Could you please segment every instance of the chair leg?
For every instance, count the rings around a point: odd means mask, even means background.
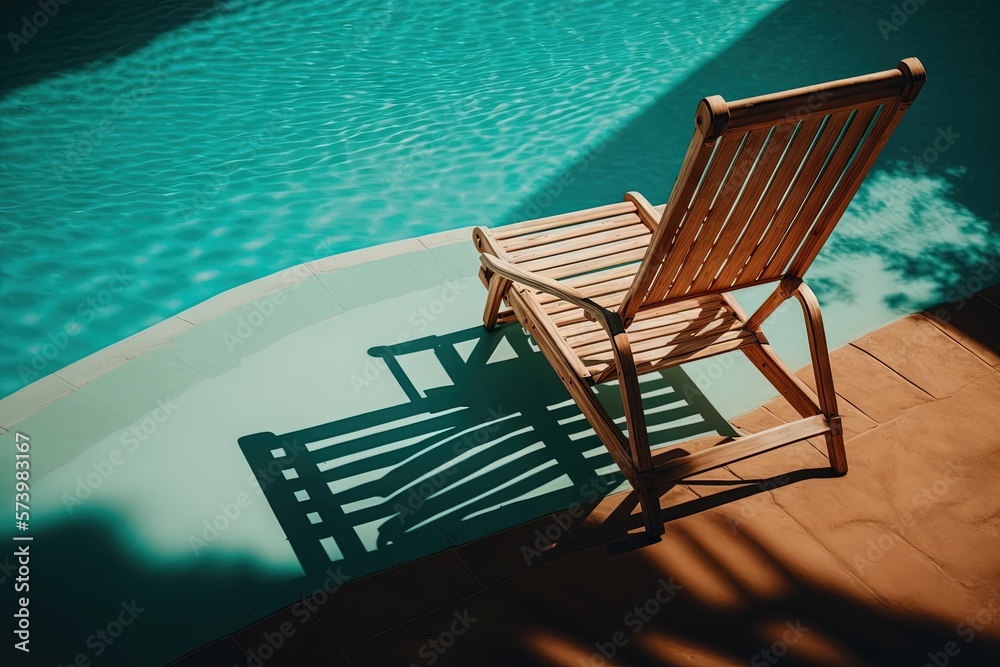
[[[660,495],[656,487],[644,484],[636,489],[640,504],[644,527],[648,537],[655,540],[665,532],[660,503]],[[641,476],[639,480],[644,480]]]
[[[492,330],[496,324],[504,298],[511,284],[510,280],[494,273],[489,279],[489,283],[488,294],[483,317],[484,327],[488,330]]]
[[[640,502],[645,530],[650,539],[655,539],[664,533],[663,521],[659,501],[660,495],[655,485],[651,484],[647,476],[653,469],[647,429],[641,401],[641,392],[628,336],[624,331],[612,337],[612,348],[616,365],[619,373],[619,385],[627,424],[630,455],[634,468],[638,474],[635,487]]]
[[[831,468],[837,473],[841,475],[848,473],[848,466],[840,416],[828,418],[835,432],[826,435],[826,443],[831,464]]]
[[[823,413],[831,427],[831,432],[825,437],[832,469],[839,474],[845,474],[848,468],[843,436],[842,420],[838,409],[832,371],[821,313],[817,299],[809,287],[803,282],[795,292],[804,314],[819,403]]]

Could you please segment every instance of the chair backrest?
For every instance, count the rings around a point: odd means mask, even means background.
[[[717,95],[701,100],[695,119],[696,129],[669,200],[634,281],[618,312],[628,326],[640,308],[775,281],[787,275],[801,277],[818,253],[907,108],[916,97],[926,77],[919,60],[908,57],[892,70],[728,103]]]

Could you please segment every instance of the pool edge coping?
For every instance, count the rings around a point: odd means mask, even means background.
[[[11,430],[14,426],[54,403],[70,395],[90,382],[154,349],[170,344],[171,339],[272,293],[318,276],[369,263],[465,242],[471,243],[471,226],[385,243],[326,256],[288,267],[221,292],[38,379],[0,400],[0,435]]]

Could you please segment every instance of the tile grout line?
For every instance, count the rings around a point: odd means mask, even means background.
[[[997,366],[981,356],[978,352],[967,345],[963,341],[956,338],[954,334],[947,329],[941,326],[938,322],[938,318],[932,315],[928,316],[925,311],[918,314],[928,321],[940,332],[944,334],[957,344],[984,363],[992,367]],[[951,328],[959,331],[957,327],[951,326]],[[949,321],[944,324],[950,325]]]
[[[804,441],[816,451],[825,457],[829,458],[829,453],[822,451],[812,443],[811,438]],[[780,417],[773,412],[764,405],[761,405],[760,408],[764,410],[769,414],[770,414],[783,423],[787,423]],[[847,441],[845,438],[845,443]]]
[[[583,552],[589,549],[586,547],[574,533],[569,527],[564,531],[569,534],[575,544],[580,547]],[[554,513],[549,515],[558,525],[559,523]],[[518,573],[513,576],[517,576],[524,573]],[[572,522],[570,525],[572,526]]]
[[[448,550],[455,554],[458,559],[473,578],[480,586],[483,591],[487,590],[488,587],[485,585],[461,556],[456,547],[453,546]]]
[[[389,627],[379,632],[351,644],[345,645],[342,650],[352,648],[407,625],[418,620],[437,613],[455,604],[472,598],[486,592],[531,570],[531,566],[526,570],[515,574],[507,578],[490,585],[483,583],[457,551],[457,547],[452,547],[439,553],[453,552],[466,569],[472,576],[481,589],[434,608]],[[532,523],[543,517],[540,517],[499,532],[479,538],[480,540],[504,532]],[[544,563],[539,563],[542,565],[572,554],[564,554]],[[577,541],[583,551],[589,549]],[[391,568],[382,572],[387,572],[395,568]],[[550,514],[542,516],[553,516]],[[471,544],[479,540],[474,540]]]
[[[772,502],[777,509],[800,527],[807,536],[836,562],[847,575],[853,579],[865,589],[869,591],[874,598],[887,610],[891,609],[889,602],[881,597],[877,592],[862,580],[856,576],[844,562],[824,544],[818,540],[808,527],[791,514],[775,500],[774,491],[769,489],[768,492],[772,497]]]
[[[330,631],[326,626],[322,619],[318,614],[313,614],[316,621],[344,659],[350,667],[354,667],[355,663],[347,655],[344,647],[341,646],[339,642],[335,639]]]
[[[901,373],[870,352],[852,342],[849,344],[856,349],[859,350],[870,357],[915,388],[933,400],[938,400],[938,397],[934,396]]]
[[[443,604],[417,616],[412,617],[406,620],[389,627],[375,634],[348,645],[345,645],[344,650],[352,648],[403,627],[410,623],[437,613],[455,604],[472,598],[489,589],[484,589],[468,594],[450,602]]]

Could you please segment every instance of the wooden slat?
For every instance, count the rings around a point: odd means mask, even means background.
[[[639,342],[631,346],[637,363],[649,362],[682,354],[702,348],[712,344],[725,342],[748,336],[748,332],[743,331],[739,323],[734,320],[728,324],[722,321],[723,325],[714,330],[706,331],[694,337],[676,342],[672,339],[664,340],[652,339]],[[585,364],[604,363],[611,363],[613,359],[609,351],[596,351],[590,354],[580,356]]]
[[[625,289],[620,289],[609,294],[587,295],[587,297],[604,307],[613,310],[617,307],[627,290],[627,284]],[[546,312],[553,316],[559,313],[565,312],[576,307],[575,305],[564,301],[555,301],[543,305]]]
[[[527,267],[529,262],[551,257],[571,255],[577,251],[600,247],[616,242],[643,237],[643,246],[648,244],[650,233],[648,229],[637,220],[631,224],[621,228],[603,231],[577,237],[554,243],[535,246],[512,252],[508,250],[508,255],[518,263],[523,263]]]
[[[758,161],[748,179],[745,188],[733,209],[726,226],[706,257],[700,270],[692,284],[690,292],[699,293],[711,288],[717,276],[730,264],[737,262],[742,266],[748,253],[747,239],[759,239],[768,223],[752,216],[789,145],[789,141],[795,129],[795,125],[782,125],[774,129],[762,150]]]
[[[807,234],[813,229],[816,219],[830,195],[834,187],[840,179],[868,129],[870,122],[877,111],[877,107],[869,107],[858,111],[852,119],[813,189],[808,196],[791,226],[762,275],[763,278],[784,276],[789,262]]]
[[[626,277],[632,280],[639,265],[633,264],[586,274],[574,276],[566,278],[564,282],[568,285],[586,293],[587,287]]]
[[[672,284],[664,296],[668,298],[690,293],[694,277],[702,267],[712,248],[719,239],[720,233],[725,234],[731,227],[726,224],[734,205],[753,169],[769,134],[769,130],[759,130],[749,134],[734,161],[730,170],[726,175],[704,220],[698,227],[698,234],[687,254]],[[695,222],[697,218],[689,218],[687,224]]]
[[[762,431],[755,434],[738,438],[731,442],[672,460],[655,469],[653,474],[657,487],[675,483],[685,478],[730,464],[773,449],[829,432],[830,428],[825,417],[821,415],[817,415]]]
[[[651,285],[662,268],[662,264],[678,227],[686,212],[688,204],[696,189],[703,170],[708,163],[716,145],[716,140],[706,141],[707,128],[699,127],[695,132],[689,144],[678,176],[671,194],[636,275],[636,279],[619,308],[618,314],[627,326],[634,317],[637,310],[641,307]]]
[[[733,259],[721,273],[712,286],[713,289],[732,286],[740,283],[746,277],[753,279],[758,276],[780,241],[784,230],[773,228],[772,222],[804,160],[808,151],[823,123],[822,116],[801,122],[767,192],[752,216],[763,229],[759,237],[754,240],[751,235],[745,236],[746,246],[740,246],[734,253]],[[742,263],[738,261],[744,254],[748,255]]]
[[[665,304],[660,304],[648,307],[637,315],[636,320],[653,318],[680,312],[700,304],[707,308],[719,308],[719,295],[706,295],[693,299],[684,299]],[[565,327],[573,323],[584,321],[581,311],[569,312],[565,311],[551,315],[552,320],[560,326],[560,330],[566,331]]]
[[[902,71],[898,68],[875,73],[739,100],[729,103],[729,128],[748,130],[761,124],[768,126],[799,114],[803,108],[811,113],[828,113],[880,103],[893,98],[903,92],[907,83]]]
[[[680,322],[687,322],[697,318],[703,313],[722,313],[722,306],[716,301],[704,303],[711,305],[696,305],[683,311],[645,316],[641,313],[629,328],[630,333],[656,327],[662,324],[668,325]],[[574,340],[576,336],[596,331],[591,321],[583,317],[581,312],[571,313],[562,312],[550,316],[559,327],[560,332],[569,340]],[[690,301],[684,303],[691,305]]]
[[[658,302],[664,298],[674,279],[683,266],[712,203],[724,182],[743,143],[744,136],[728,135],[721,139],[702,181],[684,216],[666,232],[673,231],[675,236],[663,253],[665,259],[643,303]]]
[[[555,279],[561,279],[567,277],[614,267],[641,260],[646,252],[645,248],[638,248],[594,258],[593,260],[581,261],[551,269],[547,269],[540,271],[543,275]]]
[[[887,106],[882,109],[871,133],[861,151],[848,168],[843,180],[838,186],[822,215],[823,220],[817,222],[814,234],[806,240],[789,269],[799,272],[795,275],[803,275],[825,242],[861,184],[902,117],[902,113],[897,105]]]
[[[502,240],[564,226],[571,224],[634,212],[636,207],[630,201],[623,202],[546,217],[499,227],[492,230],[496,239]]]
[[[626,267],[621,267],[621,273],[620,277],[613,277],[613,274],[609,272],[606,277],[594,282],[575,288],[589,297],[593,297],[620,292],[623,290],[627,290],[634,278],[635,265],[631,265]],[[572,279],[564,281],[568,284],[573,284]],[[619,270],[615,269],[616,275]]]
[[[734,332],[742,332],[742,326],[734,317],[710,319],[706,321],[681,323],[662,328],[649,329],[635,332],[629,330],[631,346],[636,355],[652,350],[677,348],[681,346],[692,346],[705,345],[712,341],[719,340]],[[609,348],[607,335],[602,339],[571,346],[577,355],[587,363],[598,361],[610,361],[605,355]]]
[[[641,222],[639,216],[634,213],[625,214],[583,223],[553,228],[539,233],[515,237],[501,242],[505,251],[515,257],[519,251],[562,242],[603,232],[634,226],[638,227],[640,232],[650,232]]]
[[[639,311],[636,316],[636,319],[657,317],[668,314],[680,312],[698,305],[705,307],[712,308],[718,307],[720,300],[718,295],[710,294],[686,298],[660,304],[650,304]]]
[[[637,327],[635,322],[629,330],[630,340],[633,348],[639,343],[645,341],[656,341],[660,346],[672,342],[681,342],[695,338],[720,328],[728,328],[735,323],[742,325],[730,313],[707,313],[703,317],[663,324],[658,321],[647,321],[645,327]],[[566,337],[568,343],[579,355],[584,356],[600,350],[601,346],[606,345],[608,339],[607,335],[601,336],[596,332],[588,332],[580,336]]]
[[[614,241],[595,246],[582,248],[556,256],[518,262],[518,265],[528,271],[544,273],[545,271],[599,259],[632,250],[640,250],[644,252],[648,244],[648,237],[643,237]]]
[[[843,128],[850,116],[848,112],[829,117],[804,161],[798,174],[776,212],[768,233],[771,240],[768,244],[778,248],[789,231],[804,200],[820,175],[822,167],[834,146]],[[758,279],[760,276],[747,270],[740,276],[740,285]],[[772,255],[769,254],[763,258],[762,274],[765,270]]]
[[[639,375],[664,369],[717,355],[738,350],[746,346],[753,345],[757,340],[748,334],[747,336],[721,342],[691,350],[683,350],[661,358],[647,359],[643,360],[641,365],[637,359],[637,367]],[[617,378],[616,370],[613,365],[605,367],[595,366],[591,367],[596,383],[603,383]]]
[[[628,330],[632,341],[641,340],[652,337],[674,334],[692,327],[701,327],[720,319],[733,319],[733,315],[725,311],[705,311],[698,313],[684,312],[685,317],[675,316],[666,316],[662,318],[634,321]],[[560,331],[574,350],[586,345],[607,339],[606,334],[593,330],[582,330],[575,333],[568,331],[569,327],[560,327]]]

